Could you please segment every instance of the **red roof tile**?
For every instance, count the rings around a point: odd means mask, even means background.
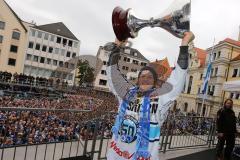
[[[205,65],[206,58],[207,52],[205,50],[195,47],[194,48],[197,53],[197,56],[200,61],[200,67],[204,67]]]
[[[225,40],[218,42],[221,43],[226,42],[240,47],[240,41],[238,41],[228,38],[224,39]]]

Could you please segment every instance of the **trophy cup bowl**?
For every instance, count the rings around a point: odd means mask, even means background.
[[[129,12],[130,9],[124,10],[120,7],[115,7],[112,14],[112,24],[114,32],[118,40],[123,41],[127,39],[128,38],[135,38],[130,34],[130,30],[127,24]]]

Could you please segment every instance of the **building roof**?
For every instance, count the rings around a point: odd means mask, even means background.
[[[200,67],[204,67],[205,65],[207,53],[205,50],[195,47],[194,48],[197,54],[197,57],[200,61]]]
[[[130,49],[130,55],[139,59],[144,60],[149,62],[149,60],[142,55],[138,50],[130,47],[126,47],[126,49]],[[125,53],[125,54],[129,55],[126,53]],[[137,53],[137,55],[134,54]]]
[[[27,31],[27,29],[22,22],[22,21],[19,17],[14,11],[8,4],[5,0],[2,1],[7,5],[7,6],[13,14],[18,21],[25,31],[26,33]]]
[[[54,23],[43,25],[36,26],[32,27],[43,31],[44,31],[58,35],[62,36],[75,40],[79,41],[76,37],[64,24],[65,23],[59,22],[55,23]]]
[[[159,76],[164,75],[163,78],[164,79],[166,80],[170,75],[173,69],[174,68],[170,67],[168,60],[168,58],[165,58],[161,60],[157,60],[155,61],[150,63],[150,66],[154,67],[156,71]]]
[[[230,38],[228,38],[224,39],[225,40],[218,42],[220,43],[224,43],[225,42],[229,43],[233,45],[239,46],[240,48],[240,41],[237,41]]]

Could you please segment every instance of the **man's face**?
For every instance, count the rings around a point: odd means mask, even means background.
[[[225,107],[229,109],[233,107],[232,106],[233,104],[231,100],[227,100],[225,104]]]
[[[141,91],[146,91],[152,88],[154,84],[154,78],[151,72],[147,70],[144,70],[144,72],[143,70],[138,78],[138,83]]]

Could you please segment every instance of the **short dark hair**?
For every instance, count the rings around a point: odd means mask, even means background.
[[[139,78],[143,71],[150,71],[152,73],[154,81],[154,87],[156,87],[157,81],[157,74],[155,70],[151,67],[147,66],[143,67],[140,71],[138,75],[138,81],[139,79]],[[140,82],[137,82],[137,86],[138,84]]]

